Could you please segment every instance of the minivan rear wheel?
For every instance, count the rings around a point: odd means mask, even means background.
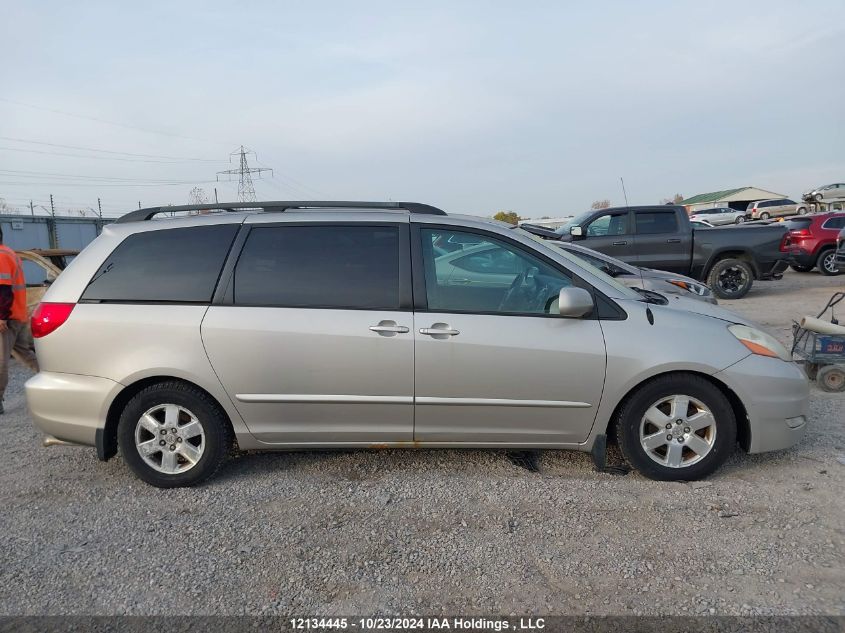
[[[147,387],[134,396],[125,407],[118,423],[118,444],[125,461],[136,476],[154,486],[164,488],[182,487],[195,485],[211,477],[222,464],[230,444],[227,420],[219,405],[207,394],[194,386],[176,381],[169,381]]]
[[[690,374],[673,374],[657,378],[645,384],[630,396],[621,409],[616,420],[617,432],[620,448],[627,461],[646,477],[657,480],[695,480],[708,476],[720,467],[736,447],[736,422],[733,410],[727,398],[717,387],[702,377]]]

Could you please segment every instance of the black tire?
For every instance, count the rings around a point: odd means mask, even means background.
[[[218,404],[207,394],[193,385],[177,381],[169,381],[152,385],[142,390],[129,401],[122,412],[117,428],[118,444],[123,458],[136,476],[147,483],[160,488],[188,487],[198,484],[215,474],[223,462],[231,445],[231,433],[227,417]],[[198,461],[183,471],[170,474],[160,472],[147,463],[136,446],[136,429],[142,416],[148,411],[167,404],[173,404],[195,416],[201,427],[203,436],[199,442],[203,448]],[[183,468],[189,462],[180,456]],[[145,430],[140,432],[155,437],[151,432]],[[185,446],[194,440],[185,438]],[[161,459],[163,464],[164,456],[162,452]]]
[[[817,194],[815,195],[815,199],[817,202],[821,202],[823,199],[823,195],[821,194]]]
[[[763,220],[766,220],[770,218],[770,214],[767,212],[762,212],[759,217]]]
[[[816,265],[822,274],[828,276],[836,276],[840,274],[835,262],[836,254],[835,249],[826,249],[819,254]]]
[[[735,224],[741,224],[745,222],[745,217],[743,216],[737,216],[737,217],[735,220]]]
[[[734,411],[725,395],[713,384],[701,376],[683,373],[676,373],[656,378],[639,387],[624,403],[615,421],[620,449],[627,461],[646,478],[663,481],[690,481],[706,477],[718,469],[736,448],[737,431]],[[659,463],[651,457],[640,441],[641,424],[647,411],[657,402],[673,395],[682,395],[696,399],[710,410],[714,421],[715,431],[709,452],[695,462],[693,458],[694,452],[686,458],[691,462],[688,466],[671,467]],[[690,448],[682,448],[683,453]]]
[[[808,211],[806,207],[798,207],[797,210],[798,215],[803,215],[807,214]]]
[[[810,266],[793,264],[789,267],[796,272],[805,273],[812,271],[815,265],[808,265]]]
[[[752,268],[746,261],[730,258],[726,258],[715,263],[707,275],[707,284],[719,299],[739,299],[745,296],[750,290],[753,284],[754,277]]]

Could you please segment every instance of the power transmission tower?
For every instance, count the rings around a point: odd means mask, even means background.
[[[262,172],[268,171],[272,173],[272,168],[254,167],[249,167],[247,157],[250,154],[257,159],[256,153],[243,146],[239,146],[241,147],[230,154],[230,163],[233,157],[238,156],[239,165],[237,169],[225,170],[217,173],[217,180],[219,181],[221,175],[227,176],[229,181],[234,176],[238,175],[238,201],[243,202],[256,201],[256,195],[253,183],[252,174],[257,174],[260,179]]]

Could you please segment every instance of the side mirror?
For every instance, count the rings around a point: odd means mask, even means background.
[[[583,238],[584,236],[583,228],[578,225],[570,227],[570,235],[574,238]]]
[[[594,303],[592,295],[586,289],[575,287],[565,287],[560,290],[558,300],[558,311],[562,316],[573,317],[581,317],[592,311],[594,307]]]

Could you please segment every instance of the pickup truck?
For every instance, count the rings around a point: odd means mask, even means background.
[[[554,232],[561,241],[583,241],[583,245],[634,265],[683,274],[707,283],[717,297],[724,299],[739,299],[747,294],[755,280],[780,279],[789,265],[788,254],[784,249],[785,227],[781,225],[761,225],[749,224],[701,229],[692,227],[684,207],[669,205],[612,208],[589,211],[575,217]]]

